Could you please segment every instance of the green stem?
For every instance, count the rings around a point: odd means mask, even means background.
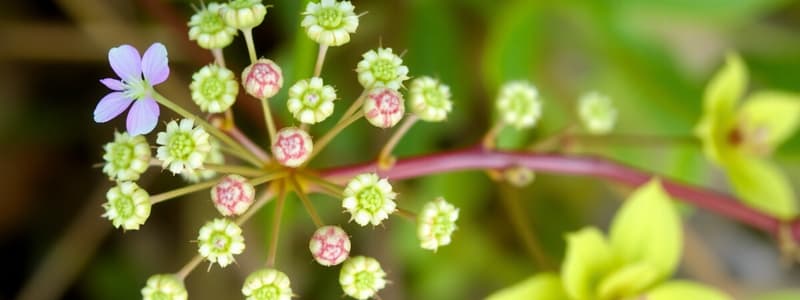
[[[314,71],[314,77],[319,77],[321,73],[324,62],[328,48],[328,45],[322,44],[320,44],[317,58]]]
[[[272,230],[272,234],[270,238],[267,262],[267,267],[274,267],[275,263],[279,235],[280,233],[280,225],[286,198],[286,193],[285,188],[282,183],[279,189],[279,194],[276,205],[273,218]]]
[[[245,29],[240,29],[243,33],[247,46],[251,64],[253,64],[257,61],[255,48],[252,33],[252,28],[249,28]]]
[[[204,128],[207,132],[227,145],[237,152],[241,158],[258,167],[262,166],[263,162],[259,160],[256,156],[248,151],[241,145],[220,130],[203,119],[189,112],[157,92],[153,92],[153,96],[157,102],[185,118],[191,119]]]
[[[412,222],[416,222],[417,217],[415,213],[405,209],[401,208],[399,208],[399,206],[395,212],[398,216],[402,217]]]
[[[343,120],[336,124],[336,125],[314,144],[314,148],[312,152],[307,161],[309,161],[325,148],[332,140],[332,139],[348,126],[362,117],[363,117],[363,112],[359,112],[345,120]]]
[[[194,269],[202,262],[203,258],[203,257],[198,254],[193,257],[190,261],[175,274],[181,282],[182,281],[186,280],[185,279],[189,274]]]
[[[252,217],[256,213],[266,204],[271,200],[273,194],[271,190],[267,188],[248,210],[238,218],[237,218],[235,223],[240,226]]]
[[[317,228],[323,227],[324,223],[322,222],[320,217],[317,212],[307,195],[302,188],[302,187],[297,180],[295,176],[290,176],[289,180],[290,180],[295,190],[295,192],[300,199],[311,218]]]
[[[365,88],[362,92],[360,96],[356,99],[342,116],[337,123],[337,124],[341,123],[347,119],[352,115],[359,109],[360,109],[364,102],[368,94],[368,89]]]
[[[275,141],[276,137],[276,128],[271,112],[268,99],[262,99],[261,102],[263,110],[265,123],[268,130],[270,140],[267,148],[269,149]]]
[[[409,115],[393,134],[384,146],[380,152],[378,158],[378,164],[379,168],[384,169],[392,168],[391,167],[394,162],[394,157],[392,157],[392,152],[401,139],[408,131],[417,121],[418,119],[416,115]]]
[[[510,187],[506,185],[500,186],[504,193],[505,194],[500,197],[504,205],[504,207],[516,232],[521,239],[526,249],[539,267],[550,270],[553,269],[537,242],[534,232],[532,231],[528,222],[528,217],[525,210],[520,204],[519,200],[516,193],[509,191]]]
[[[150,199],[151,204],[155,204],[161,202],[181,196],[199,191],[210,188],[218,183],[218,180],[212,180],[208,181],[194,184],[170,191],[151,196]]]
[[[205,164],[204,167],[205,168],[216,172],[228,174],[236,174],[250,177],[261,176],[265,174],[264,170],[247,167],[234,165]]]

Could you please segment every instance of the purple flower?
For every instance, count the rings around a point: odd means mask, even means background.
[[[154,43],[146,51],[142,57],[134,46],[124,45],[110,49],[108,56],[111,67],[121,80],[110,78],[100,79],[101,83],[113,91],[101,99],[94,111],[94,121],[98,123],[104,123],[120,115],[131,105],[131,108],[127,116],[127,130],[130,135],[136,135],[149,133],[155,128],[160,111],[159,107],[152,95],[154,85],[160,84],[166,80],[169,74],[168,59],[167,51],[164,45],[160,43]]]

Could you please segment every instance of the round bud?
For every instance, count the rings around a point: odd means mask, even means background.
[[[349,237],[343,229],[337,226],[324,226],[317,229],[312,236],[309,243],[309,248],[315,260],[320,264],[324,266],[329,266],[338,265],[348,258],[351,247]]]
[[[184,300],[188,299],[188,294],[185,288],[183,281],[173,274],[157,274],[148,278],[145,287],[141,289],[142,299],[145,300]]]
[[[273,155],[280,164],[289,167],[296,167],[301,165],[306,162],[313,150],[313,144],[310,135],[301,129],[294,127],[287,127],[278,131],[272,148]]]
[[[385,287],[387,282],[385,278],[386,274],[376,259],[369,257],[359,256],[347,260],[343,265],[340,272],[339,282],[343,290],[347,295],[356,299],[362,300],[371,298],[375,296],[377,292]]]
[[[245,68],[242,74],[242,84],[248,94],[258,99],[266,99],[272,97],[279,91],[283,84],[282,70],[279,66],[269,59],[262,58]]]
[[[401,94],[397,91],[389,88],[379,87],[371,90],[368,94],[365,102],[363,108],[366,119],[373,125],[380,128],[389,128],[395,126],[402,118],[405,112],[404,100]]]
[[[255,192],[254,188],[244,177],[233,174],[225,177],[211,189],[211,195],[214,205],[223,216],[239,215],[245,212],[252,204],[254,200]]]
[[[290,285],[290,280],[288,276],[282,272],[274,269],[261,269],[250,274],[246,279],[243,285],[242,290],[243,295],[246,296],[246,300],[290,300],[292,297],[292,291]]]
[[[240,227],[232,221],[227,219],[215,219],[208,222],[200,229],[197,240],[198,246],[198,253],[210,262],[219,264],[221,267],[225,267],[235,261],[234,256],[240,254],[244,251],[245,247],[244,239],[242,235],[242,231]]]

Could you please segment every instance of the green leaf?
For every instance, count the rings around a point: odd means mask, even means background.
[[[731,297],[719,291],[701,284],[685,281],[669,281],[659,286],[647,293],[646,299],[651,300],[664,300],[687,299],[720,300],[732,299]]]
[[[635,297],[658,281],[658,271],[652,266],[646,263],[639,263],[637,264],[627,265],[604,278],[599,287],[598,299],[626,299],[630,297]]]
[[[596,298],[596,287],[609,271],[615,267],[615,260],[610,247],[601,232],[597,228],[589,227],[567,235],[567,251],[565,259],[562,266],[562,279],[565,290],[570,297],[577,300],[592,299]]]
[[[787,177],[776,167],[771,163],[763,159],[740,156],[736,156],[725,163],[728,176],[737,195],[747,204],[757,209],[783,219],[787,220],[797,215],[798,210],[793,190]]]
[[[734,148],[727,142],[729,130],[734,126],[736,102],[741,98],[747,83],[747,70],[738,55],[732,54],[726,58],[726,63],[721,70],[716,73],[706,87],[703,103],[703,114],[699,123],[695,128],[695,135],[701,139],[706,156],[715,163],[720,164]]]
[[[558,275],[550,273],[546,273],[533,276],[521,282],[505,288],[490,295],[486,300],[510,300],[527,299],[550,300],[559,300],[568,299]]]
[[[747,84],[747,71],[745,66],[740,57],[736,54],[729,54],[726,58],[725,64],[721,70],[717,72],[708,84],[705,91],[704,98],[704,109],[706,113],[711,112],[715,114],[725,114],[729,115],[733,114],[737,102],[742,96]]]
[[[661,186],[660,182],[654,179],[636,190],[628,199],[613,220],[610,232],[610,242],[615,255],[621,258],[625,264],[645,263],[653,267],[657,274],[657,278],[662,279],[666,278],[672,274],[678,263],[682,247],[682,231],[680,219],[672,204],[671,200]]]
[[[791,93],[772,91],[765,91],[753,94],[749,99],[745,101],[740,111],[739,118],[747,137],[758,136],[759,142],[764,144],[769,150],[773,150],[793,135],[800,124],[800,95]]]

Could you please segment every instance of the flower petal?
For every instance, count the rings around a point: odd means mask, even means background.
[[[94,121],[98,123],[104,123],[112,119],[121,114],[124,110],[128,108],[133,100],[128,98],[121,92],[112,92],[102,98],[97,105],[94,111]]]
[[[123,83],[119,80],[112,78],[105,78],[100,80],[101,83],[108,88],[115,91],[121,91],[125,89],[124,83]]]
[[[152,131],[156,126],[160,110],[159,106],[152,98],[146,97],[135,102],[132,107],[127,116],[127,130],[130,135],[146,134]]]
[[[153,43],[146,51],[143,56],[141,64],[141,68],[145,78],[151,85],[156,85],[162,83],[167,79],[170,72],[168,65],[168,54],[164,45],[160,43]]]
[[[141,77],[141,58],[138,51],[133,47],[129,45],[120,45],[122,46],[115,47],[109,50],[108,56],[110,65],[116,74],[124,81],[128,81],[132,79],[136,79]]]

